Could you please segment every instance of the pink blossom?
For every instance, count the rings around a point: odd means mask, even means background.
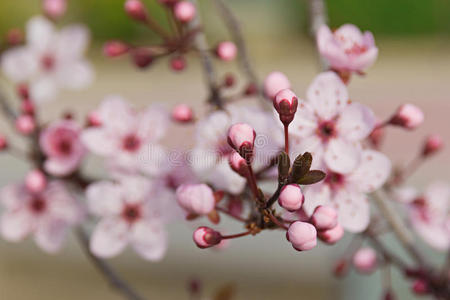
[[[232,42],[228,41],[224,41],[224,42],[219,43],[216,49],[217,56],[221,59],[225,61],[229,61],[233,60],[236,56],[238,51],[236,45]]]
[[[420,237],[428,244],[434,248],[441,251],[447,251],[450,247],[450,188],[447,184],[440,182],[435,182],[427,187],[424,193],[421,194],[413,188],[405,187],[395,191],[396,199],[405,204],[408,209],[409,220],[413,228]]]
[[[139,0],[126,0],[125,3],[124,7],[127,14],[132,18],[139,21],[145,21],[147,18],[147,12],[143,3]]]
[[[110,41],[106,42],[103,48],[103,52],[106,56],[111,57],[115,57],[120,56],[126,53],[130,50],[129,46],[123,42],[113,40],[115,41]]]
[[[412,104],[405,104],[400,106],[397,110],[395,114],[390,121],[390,125],[391,124],[403,127],[407,129],[414,129],[423,123],[424,119],[424,114],[420,108]]]
[[[178,122],[184,123],[189,122],[193,120],[194,115],[191,107],[185,104],[177,104],[172,110],[172,119]]]
[[[316,246],[317,242],[317,232],[314,226],[306,222],[296,221],[290,225],[286,235],[289,242],[292,244],[293,248],[299,251],[303,251],[310,250]]]
[[[295,184],[290,184],[283,187],[280,193],[278,200],[279,205],[285,209],[292,212],[297,210],[301,208],[302,204],[303,204],[304,198],[302,191],[299,185]]]
[[[370,220],[370,208],[366,193],[370,193],[381,187],[389,177],[391,169],[391,161],[383,154],[373,150],[362,150],[361,159],[358,166],[353,170],[347,173],[340,173],[328,170],[326,179],[318,184],[312,185],[305,190],[305,202],[304,207],[309,216],[318,205],[327,205],[335,208],[338,212],[338,221],[347,231],[354,232],[360,232],[367,228]]]
[[[358,250],[354,255],[353,258],[353,264],[358,271],[368,274],[374,271],[377,265],[377,256],[376,251],[371,248],[368,247],[359,249]]]
[[[68,228],[79,223],[83,216],[83,212],[79,204],[67,191],[62,182],[56,181],[50,181],[43,191],[36,193],[29,191],[24,184],[11,184],[3,188],[0,195],[1,201],[5,209],[1,219],[0,227],[3,238],[12,242],[18,242],[33,233],[36,244],[45,251],[51,253],[57,252],[61,248]]]
[[[298,104],[298,99],[296,95],[289,89],[285,89],[278,92],[275,97],[273,104],[275,109],[278,113],[281,121],[285,126],[292,122],[293,119],[297,110]]]
[[[252,155],[253,151],[256,134],[255,130],[249,125],[245,123],[236,123],[231,126],[228,131],[228,141],[229,145],[244,157]]]
[[[249,169],[246,161],[239,153],[235,152],[229,156],[229,162],[231,169],[241,176],[246,178],[248,175]]]
[[[180,206],[192,213],[202,215],[206,215],[213,211],[215,207],[215,198],[213,192],[211,188],[205,184],[185,184],[178,187],[176,191],[177,200]]]
[[[146,259],[154,261],[162,259],[167,249],[167,234],[163,226],[166,221],[166,211],[162,199],[153,196],[154,187],[150,181],[142,177],[132,176],[126,176],[116,183],[105,181],[93,183],[87,189],[86,194],[88,202],[88,207],[91,213],[101,218],[92,234],[90,245],[91,251],[98,257],[109,258],[118,255],[127,245],[131,245],[138,254]]]
[[[274,99],[277,93],[282,90],[291,88],[291,85],[289,79],[283,73],[276,71],[271,73],[265,78],[264,83],[264,91],[266,96],[271,99]]]
[[[220,233],[208,227],[203,226],[196,229],[193,234],[193,239],[196,244],[199,248],[203,249],[218,245],[222,241],[222,237]]]
[[[36,169],[31,171],[26,175],[25,180],[25,185],[28,190],[34,193],[38,193],[42,192],[45,188],[47,184],[47,180],[45,176],[42,171]]]
[[[5,52],[2,56],[1,67],[6,76],[13,81],[18,83],[27,81],[30,85],[30,94],[32,99],[38,103],[48,100],[52,100],[56,95],[59,89],[63,88],[75,90],[80,89],[85,87],[93,81],[94,75],[91,65],[82,57],[89,43],[89,32],[83,25],[73,25],[65,27],[58,32],[50,21],[40,16],[31,18],[27,24],[27,37],[25,46],[19,46]]]
[[[186,66],[186,62],[183,56],[174,56],[170,61],[170,66],[172,70],[178,72],[184,70]]]
[[[20,133],[25,135],[29,135],[30,134],[36,129],[36,125],[34,117],[29,115],[21,115],[16,119],[15,124],[16,130]]]
[[[333,69],[340,71],[347,71],[362,72],[374,63],[378,55],[378,49],[375,45],[374,39],[372,33],[368,31],[363,33],[355,26],[351,24],[345,24],[335,31],[333,33],[326,25],[322,25],[317,32],[317,43],[320,54],[326,58]]]
[[[344,233],[344,228],[339,224],[337,224],[337,225],[330,229],[319,231],[318,235],[320,239],[326,243],[330,244],[334,244],[340,240],[343,237]]]
[[[423,156],[428,156],[433,154],[439,151],[444,147],[444,143],[441,136],[437,134],[432,134],[426,138],[423,148],[422,153]]]
[[[326,230],[334,228],[338,223],[337,224],[338,215],[337,211],[333,208],[329,206],[323,206],[321,205],[316,207],[311,217],[311,223],[315,226],[317,230]]]
[[[101,125],[96,127],[91,127],[83,131],[81,138],[88,150],[107,159],[110,167],[114,170],[119,170],[131,172],[140,171],[153,175],[158,173],[163,165],[162,162],[165,157],[164,149],[158,143],[166,131],[168,115],[164,110],[156,106],[151,106],[141,111],[136,111],[119,96],[110,96],[104,100],[100,106],[96,111]]]
[[[174,14],[176,18],[180,21],[185,23],[189,22],[194,18],[196,13],[196,9],[194,4],[188,1],[180,1],[175,4],[174,9]]]
[[[51,18],[55,19],[60,17],[64,15],[67,9],[67,0],[44,0],[43,3],[43,10],[46,15]]]
[[[81,131],[81,127],[72,120],[61,120],[53,123],[42,132],[40,138],[40,146],[47,158],[44,164],[45,170],[49,173],[56,176],[62,176],[70,174],[79,167],[86,150],[80,140]]]
[[[307,90],[307,101],[300,101],[295,118],[290,126],[291,147],[294,154],[311,152],[314,158],[313,163],[313,168],[323,168],[325,163],[332,171],[346,173],[352,170],[357,166],[360,159],[360,142],[367,138],[374,128],[376,120],[372,111],[365,106],[357,103],[350,102],[346,87],[338,76],[333,72],[325,72],[317,76]]]

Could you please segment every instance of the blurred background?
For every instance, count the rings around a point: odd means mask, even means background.
[[[188,299],[186,288],[189,279],[196,278],[202,281],[209,296],[222,286],[230,284],[234,287],[236,299],[318,299],[375,300],[381,297],[381,277],[379,271],[368,277],[352,273],[345,280],[333,278],[331,272],[334,262],[345,250],[349,237],[334,247],[320,245],[317,250],[304,253],[293,251],[280,234],[270,232],[232,242],[226,251],[200,251],[191,241],[192,228],[196,225],[179,223],[172,226],[169,252],[161,263],[150,263],[143,261],[130,251],[110,262],[149,299]],[[413,158],[425,136],[432,132],[441,132],[446,143],[450,144],[449,118],[450,104],[450,2],[446,0],[327,0],[331,27],[353,22],[364,30],[370,30],[374,33],[380,52],[378,60],[365,77],[354,77],[349,88],[352,99],[370,105],[383,120],[401,103],[410,102],[419,105],[425,112],[426,122],[418,131],[409,132],[393,129],[389,130],[384,149],[394,162],[404,164]],[[89,54],[97,72],[97,80],[91,87],[81,92],[63,93],[60,99],[45,108],[44,118],[50,120],[58,117],[69,108],[82,120],[83,114],[98,105],[104,96],[112,93],[121,94],[139,107],[151,102],[163,102],[168,107],[185,101],[199,108],[207,95],[197,57],[187,56],[188,69],[177,75],[169,70],[167,60],[161,60],[145,72],[136,70],[127,59],[109,60],[100,55],[102,43],[109,39],[122,39],[139,45],[157,41],[156,37],[145,28],[129,20],[123,11],[123,0],[71,0],[69,4],[69,12],[63,23],[84,22],[92,29],[93,44]],[[272,70],[282,71],[288,75],[297,94],[304,95],[305,90],[319,69],[313,43],[308,36],[307,0],[228,0],[229,4],[240,20],[247,40],[252,61],[261,79]],[[99,299],[120,299],[86,259],[76,242],[72,239],[61,254],[52,257],[39,250],[31,240],[16,245],[0,241],[0,300]],[[23,27],[28,18],[40,12],[40,0],[16,0],[12,1],[0,1],[0,34],[5,34],[10,27]],[[450,152],[448,148],[423,167],[411,178],[411,182],[421,187],[436,179],[450,182]],[[207,0],[199,0],[210,45],[229,38],[214,6]],[[0,186],[23,177],[29,166],[11,157],[1,153],[0,158]],[[182,128],[173,126],[179,136],[170,135],[165,142],[172,147],[190,147],[193,142],[189,137],[193,127]],[[394,287],[399,299],[414,299],[401,275],[394,271]],[[166,22],[165,14],[154,0],[145,0],[153,15],[162,22]],[[222,76],[229,72],[238,72],[235,64],[216,62]],[[442,255],[424,247],[430,258],[438,263],[444,259]],[[91,171],[101,164],[93,158],[85,167]],[[221,226],[229,231],[240,229],[225,221]],[[8,131],[2,115],[0,122],[0,130]],[[397,243],[388,237],[391,248],[399,250]],[[8,86],[2,78],[2,87]]]

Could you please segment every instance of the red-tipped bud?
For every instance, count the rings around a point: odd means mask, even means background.
[[[29,115],[33,116],[35,112],[35,107],[32,101],[28,99],[24,99],[21,103],[21,110],[22,114]]]
[[[24,40],[24,34],[22,30],[17,28],[13,28],[9,30],[8,31],[6,37],[6,41],[8,45],[13,46],[15,46],[22,43]]]
[[[0,151],[1,151],[5,150],[8,146],[7,138],[4,135],[0,134]]]
[[[265,78],[264,83],[264,89],[265,95],[269,98],[273,100],[278,92],[285,89],[290,89],[291,85],[288,79],[283,73],[279,72],[272,72]]]
[[[421,279],[418,279],[414,281],[412,285],[412,289],[414,293],[420,295],[424,295],[428,293],[429,291],[429,287],[427,282]]]
[[[288,125],[294,118],[297,110],[298,104],[298,99],[296,95],[292,91],[288,89],[284,89],[277,93],[273,102],[274,107],[277,111],[279,113],[279,117],[281,121],[284,125]]]
[[[35,129],[36,127],[35,119],[32,116],[28,115],[21,115],[16,119],[15,124],[16,130],[22,134],[27,135],[31,134]]]
[[[115,57],[120,56],[128,52],[130,48],[126,43],[120,41],[114,40],[113,41],[109,41],[104,44],[103,51],[104,55],[108,57]]]
[[[27,84],[21,83],[23,84],[18,84],[16,88],[16,93],[23,99],[29,99],[29,89]]]
[[[218,232],[208,227],[203,226],[198,228],[194,231],[193,238],[193,239],[197,246],[202,249],[208,248],[219,244],[222,240],[222,235]]]
[[[151,65],[153,61],[153,52],[146,48],[137,48],[132,50],[131,56],[134,63],[138,68],[144,69]]]
[[[253,153],[254,143],[256,137],[256,133],[253,128],[249,125],[245,123],[238,123],[231,126],[228,131],[228,141],[229,145],[239,153],[242,157],[248,161],[250,161],[252,157]]]
[[[338,223],[338,216],[337,211],[333,208],[329,206],[318,206],[314,211],[311,217],[311,223],[315,226],[317,230],[321,231],[322,230],[328,230],[334,228]]]
[[[424,156],[428,156],[434,154],[443,148],[444,144],[441,136],[437,134],[432,134],[426,138],[423,148],[422,155]]]
[[[379,148],[380,147],[385,135],[385,131],[384,127],[378,126],[381,123],[378,123],[375,128],[371,133],[368,138],[370,142],[375,148]]]
[[[251,96],[256,94],[258,90],[257,86],[255,85],[257,84],[251,83],[249,84],[248,84],[244,92],[245,95],[247,96]]]
[[[48,17],[52,19],[56,19],[62,17],[65,13],[67,9],[67,0],[43,0],[43,7],[42,7],[44,14]]]
[[[423,123],[424,119],[424,114],[420,108],[412,104],[402,104],[397,110],[395,114],[391,119],[389,123],[393,125],[400,126],[411,130],[416,128]]]
[[[299,185],[295,184],[291,184],[284,186],[281,191],[278,200],[279,205],[285,209],[292,212],[298,210],[302,207],[304,200],[304,196],[301,189]]]
[[[288,241],[292,244],[293,248],[299,251],[304,251],[309,250],[313,248],[317,245],[317,232],[314,226],[306,222],[296,221],[290,225],[288,230],[286,234]]]
[[[373,272],[376,268],[377,266],[377,256],[376,251],[371,248],[367,247],[365,248],[360,248],[353,256],[353,264],[357,271],[364,274],[369,274]]]
[[[220,43],[219,43],[216,48],[216,54],[221,60],[226,61],[231,61],[236,57],[237,53],[237,48],[235,44],[233,42],[229,41],[225,41]]]
[[[342,277],[346,275],[348,273],[349,269],[349,264],[347,260],[343,259],[342,259],[338,261],[337,262],[334,267],[333,270],[334,275],[338,277]]]
[[[344,231],[343,227],[339,224],[337,224],[334,228],[326,230],[320,231],[319,232],[319,238],[324,242],[328,244],[334,244],[340,240],[343,236],[344,235]]]
[[[215,199],[214,194],[211,188],[205,184],[183,184],[177,188],[176,193],[177,202],[178,202],[180,206],[190,213],[194,213],[200,215],[206,215],[210,213],[214,210],[216,202]]]
[[[235,77],[231,74],[227,74],[225,77],[224,82],[224,86],[230,88],[228,87],[232,87],[235,83]]]
[[[31,171],[26,175],[25,180],[25,184],[28,190],[35,193],[39,193],[43,191],[45,188],[47,184],[47,180],[45,175],[44,174],[41,170],[36,169]]]
[[[101,121],[100,117],[96,111],[92,111],[88,113],[87,118],[87,126],[92,127],[98,127],[102,125],[102,121]]]
[[[125,5],[125,10],[128,15],[135,20],[143,22],[147,20],[148,13],[143,3],[139,0],[126,0]]]
[[[177,2],[174,6],[174,14],[177,19],[181,22],[186,23],[191,21],[195,16],[196,12],[196,8],[194,4],[188,1],[180,1],[182,2]]]
[[[193,113],[192,108],[185,104],[177,104],[172,110],[172,119],[177,122],[183,123],[187,123],[193,121],[194,114]]]
[[[249,171],[246,160],[239,154],[239,153],[235,152],[229,156],[229,163],[231,168],[237,173],[243,177],[247,177]]]
[[[186,66],[186,62],[184,58],[181,56],[176,56],[178,57],[173,57],[170,61],[170,65],[171,69],[178,72],[184,70]]]

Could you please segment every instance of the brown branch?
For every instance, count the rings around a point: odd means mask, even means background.
[[[76,231],[77,237],[82,249],[93,264],[99,271],[103,276],[111,285],[115,289],[122,294],[125,299],[134,300],[145,300],[135,291],[121,278],[117,274],[108,263],[92,254],[89,247],[89,238],[87,234],[82,227],[78,227]]]
[[[316,43],[316,36],[317,32],[322,25],[327,24],[328,19],[327,16],[327,9],[326,4],[324,0],[308,0],[309,8],[310,29],[310,33]],[[322,70],[328,70],[328,63],[319,55],[320,63]],[[316,47],[317,49],[317,42]]]
[[[17,114],[11,106],[6,99],[5,95],[1,92],[0,93],[0,107],[3,113],[9,120],[12,124],[14,124],[16,117],[17,119]]]

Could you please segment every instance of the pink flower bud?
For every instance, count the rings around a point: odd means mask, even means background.
[[[230,88],[228,87],[232,87],[235,83],[235,79],[233,75],[234,74],[227,74],[225,77],[224,82],[224,86]]]
[[[328,230],[333,228],[338,225],[337,216],[337,211],[333,208],[329,206],[322,206],[323,205],[316,207],[316,208],[313,213],[311,219],[311,223],[315,226],[317,230],[321,231],[322,230]]]
[[[29,99],[29,89],[27,84],[22,83],[17,85],[16,90],[17,94],[23,99]]]
[[[380,126],[381,127],[377,127],[380,123],[379,121],[376,125],[375,129],[371,132],[368,138],[370,142],[375,148],[379,148],[382,142],[385,135],[385,131],[384,127]]]
[[[288,230],[286,234],[288,241],[292,243],[293,248],[299,251],[309,250],[315,247],[317,243],[317,232],[314,226],[306,222],[296,221],[290,225]]]
[[[245,95],[247,96],[251,96],[257,93],[258,89],[256,85],[257,84],[251,83],[249,84],[248,84],[244,92]]]
[[[146,21],[147,19],[147,11],[143,3],[139,0],[126,0],[125,5],[125,10],[128,15],[132,18],[138,21]]]
[[[17,130],[22,134],[26,135],[30,134],[35,130],[36,126],[35,121],[33,117],[29,115],[20,115],[16,120],[15,125]]]
[[[41,171],[37,169],[30,171],[26,176],[25,180],[25,184],[28,190],[32,192],[37,193],[42,192],[45,188],[47,184],[47,180],[45,176],[42,171]]]
[[[291,85],[288,79],[283,73],[277,71],[271,73],[265,78],[264,83],[264,91],[266,96],[271,99],[274,99],[277,93],[282,90],[291,88]]]
[[[228,131],[228,142],[230,146],[238,152],[242,157],[248,161],[252,158],[253,151],[256,134],[253,128],[249,125],[245,123],[238,123],[231,126]]]
[[[183,184],[177,188],[176,193],[177,200],[180,206],[189,212],[194,213],[200,215],[206,215],[213,211],[215,206],[215,199],[214,194],[212,190],[208,185],[204,184]]]
[[[413,292],[419,295],[423,295],[428,293],[429,289],[428,284],[427,282],[421,279],[418,279],[414,281],[412,287]]]
[[[143,48],[137,48],[132,50],[131,56],[134,63],[137,67],[142,69],[146,68],[152,64],[153,60],[153,53],[149,49]]]
[[[24,34],[22,30],[18,28],[11,28],[13,29],[9,29],[6,35],[6,40],[7,44],[11,46],[15,46],[23,42],[24,40]]]
[[[126,43],[119,41],[113,40],[115,41],[109,41],[104,44],[103,51],[104,55],[108,57],[116,57],[124,54],[128,52],[130,48],[129,47]]]
[[[2,151],[6,149],[8,145],[8,143],[6,137],[1,134],[0,135],[0,151]]]
[[[52,19],[56,19],[62,17],[65,13],[67,9],[67,0],[43,0],[43,10],[46,16],[47,16]]]
[[[194,18],[196,13],[196,9],[194,4],[188,1],[180,1],[182,2],[177,2],[174,7],[174,14],[177,19],[181,22],[185,23],[189,22]]]
[[[295,184],[290,184],[284,186],[281,191],[278,200],[279,205],[285,209],[292,212],[297,210],[301,208],[303,204],[304,198],[304,196],[301,189],[299,185]]]
[[[437,134],[433,134],[429,136],[428,136],[425,141],[422,153],[423,156],[428,156],[433,154],[441,150],[444,145],[441,136]]]
[[[296,113],[298,104],[298,99],[296,95],[291,90],[287,89],[283,89],[277,93],[273,101],[274,108],[276,109],[279,114],[280,120],[285,126],[292,122]]]
[[[170,66],[172,70],[176,71],[180,71],[184,70],[186,66],[186,62],[184,58],[181,56],[176,56],[178,57],[173,57],[170,61]]]
[[[333,269],[333,272],[336,277],[341,277],[345,276],[348,272],[349,268],[349,264],[347,260],[346,259],[345,259],[338,260]]]
[[[369,274],[375,270],[377,265],[377,256],[376,252],[372,248],[366,247],[367,248],[362,248],[360,249],[354,254],[353,259],[353,264],[356,269],[360,272],[365,274]]]
[[[95,127],[101,126],[102,125],[102,121],[101,121],[100,117],[96,111],[92,111],[88,114],[87,118],[87,122],[88,126]]]
[[[249,172],[246,160],[239,154],[239,153],[235,152],[229,156],[229,163],[231,168],[237,173],[243,177],[247,177]]]
[[[220,233],[208,227],[203,226],[196,229],[193,234],[193,239],[197,246],[202,249],[208,248],[217,245],[222,241],[222,237]]]
[[[216,53],[218,57],[222,60],[226,61],[230,61],[234,59],[236,57],[237,53],[237,49],[236,45],[232,42],[228,41],[224,41],[224,42],[219,43],[217,47],[216,48]]]
[[[178,122],[184,123],[191,122],[193,119],[193,113],[192,108],[185,104],[177,104],[172,110],[172,119]]]
[[[344,235],[344,231],[343,227],[339,224],[337,224],[334,228],[322,231],[319,232],[319,238],[326,243],[331,244],[333,244],[340,240],[343,236]]]
[[[390,121],[390,125],[391,124],[403,127],[407,129],[414,129],[421,125],[424,119],[424,115],[421,109],[416,106],[412,104],[402,104],[397,110],[397,111]]]
[[[35,109],[34,105],[32,101],[28,99],[24,99],[21,103],[21,110],[22,114],[29,115],[33,116],[35,111]]]

